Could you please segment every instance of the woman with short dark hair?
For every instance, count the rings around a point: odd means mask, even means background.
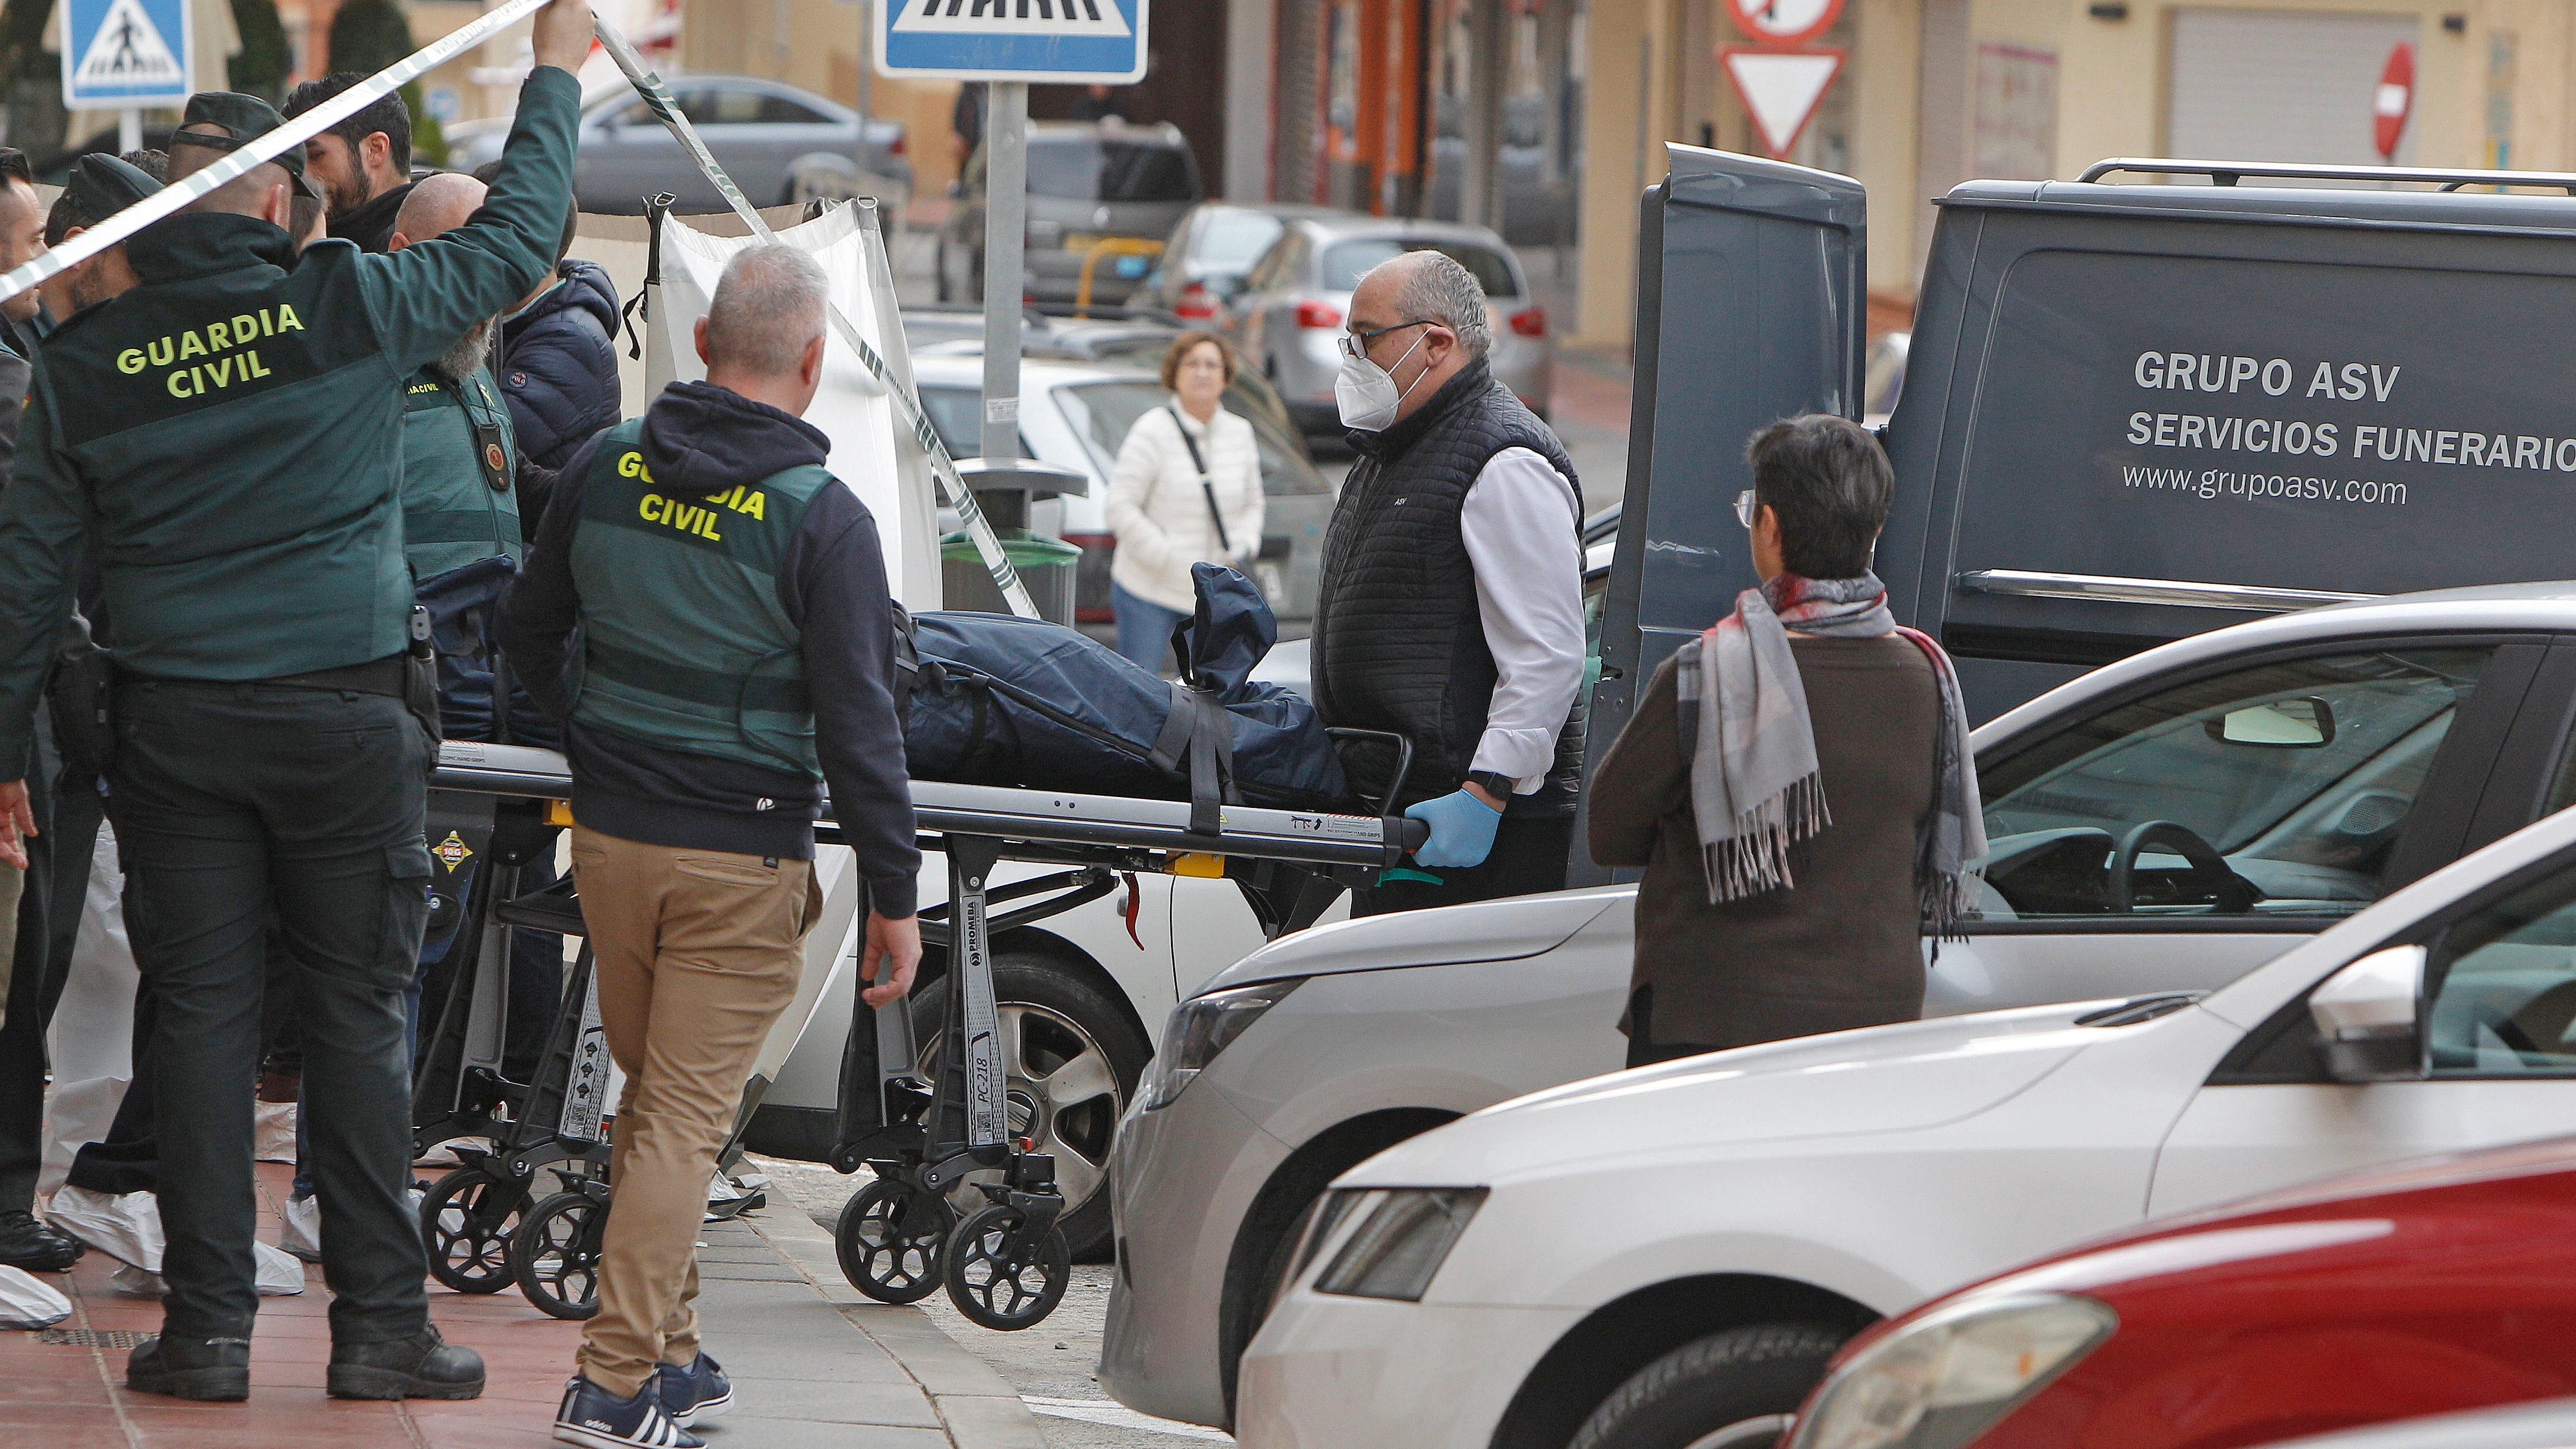
[[[1168,663],[1171,630],[1196,609],[1191,567],[1202,560],[1244,568],[1259,554],[1264,507],[1257,446],[1250,423],[1219,405],[1236,372],[1235,358],[1221,337],[1194,329],[1176,336],[1162,361],[1161,380],[1174,395],[1171,404],[1147,411],[1132,425],[1115,462],[1106,503],[1107,520],[1117,542],[1110,573],[1118,653],[1157,672]]]
[[[1630,1067],[1770,1040],[1917,1019],[1924,990],[1922,933],[1948,934],[1975,888],[1969,873],[1986,844],[1956,673],[1935,641],[1894,623],[1870,562],[1895,486],[1877,439],[1846,419],[1812,414],[1767,426],[1748,445],[1755,486],[1737,499],[1762,587],[1741,594],[1736,609],[1659,668],[1590,785],[1589,846],[1601,865],[1646,867],[1636,903],[1635,962],[1626,1017]]]

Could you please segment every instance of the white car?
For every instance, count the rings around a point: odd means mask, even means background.
[[[2343,1169],[2565,1133],[2576,1103],[2576,812],[2562,813],[2439,871],[2216,992],[2007,1010],[1752,1047],[1579,1082],[1489,1109],[1384,1153],[1339,1179],[1300,1251],[1293,1279],[1243,1360],[1238,1435],[1246,1449],[1398,1444],[1420,1449],[1767,1447],[1846,1336],[1929,1295],[2095,1233]],[[2015,1344],[1961,1341],[1938,1391],[1965,1411],[2017,1389]],[[1917,1449],[1964,1444],[1937,1409],[1919,1419],[1895,1417],[1845,1444]]]
[[[1980,728],[1974,735],[1993,845],[1982,909],[1929,972],[1928,1014],[2224,987],[2392,891],[2568,802],[2576,783],[2560,767],[2576,702],[2575,584],[2533,584],[2447,592],[2299,613],[2194,636],[2096,670]],[[1285,1275],[1302,1218],[1333,1178],[1390,1145],[1511,1097],[1619,1068],[1625,1045],[1614,1027],[1631,977],[1633,887],[1614,885],[1346,923],[1275,942],[1207,983],[1176,1010],[1159,1058],[1121,1127],[1111,1164],[1121,1260],[1104,1337],[1101,1381],[1125,1404],[1162,1417],[1222,1425],[1235,1420],[1235,1368]],[[1593,1403],[1653,1356],[1585,1359]],[[1604,1189],[1605,1219],[1634,1210],[1625,1186]],[[1641,1352],[1654,1335],[1629,1324],[1614,1343]],[[1395,1434],[1309,1443],[1404,1442]],[[1567,1224],[1574,1238],[1602,1230],[1596,1221]]]

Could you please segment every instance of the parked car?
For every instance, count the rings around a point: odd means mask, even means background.
[[[1634,1374],[1687,1343],[1745,1328],[1751,1348],[1703,1367],[1736,1422],[1794,1411],[1843,1339],[1930,1294],[2071,1241],[2328,1172],[2563,1133],[2576,1115],[2576,1044],[2564,1039],[2576,996],[2576,813],[2559,813],[2424,878],[2228,984],[2212,985],[2211,936],[2174,936],[2160,955],[2167,989],[2123,998],[2122,973],[2065,952],[2052,963],[2062,984],[2096,986],[2096,999],[1839,1033],[1712,1054],[1538,1092],[1398,1145],[1336,1179],[1242,1368],[1237,1433],[1245,1448],[1364,1443],[1488,1449],[1603,1442]],[[1159,1267],[1131,1249],[1124,1281],[1146,1282]],[[1165,1068],[1141,1095],[1164,1097]],[[2233,705],[2206,720],[2226,732]],[[1453,995],[1443,1013],[1476,1010]]]
[[[1872,1329],[1843,1349],[1785,1443],[1794,1449],[2234,1449],[2280,1437],[2576,1393],[2576,1139],[2558,1138],[2357,1172],[2094,1241],[1934,1299]],[[1741,1358],[1746,1328],[1684,1344],[1639,1373],[1590,1442],[1644,1449],[1656,1424],[1748,1440],[1776,1418],[1736,1419],[1720,1364]],[[2531,959],[2508,969],[2520,975],[2576,952],[2576,909],[2553,927],[2518,921],[2507,933]],[[2501,939],[2453,953],[2453,974],[2480,970],[2481,953],[2508,949]],[[2576,1046],[2524,1038],[2530,1052],[2576,1063]],[[2528,1004],[2509,1018],[2530,1027]],[[2447,934],[2481,929],[2474,917]]]
[[[2289,615],[2189,638],[2097,670],[1980,728],[1974,736],[1992,846],[1979,911],[1933,960],[1925,1010],[1934,1017],[2014,1005],[2225,988],[2434,869],[2576,798],[2576,772],[2564,772],[2576,695],[2576,584],[2500,586]],[[1298,1223],[1332,1179],[1386,1147],[1508,1098],[1619,1068],[1625,1045],[1615,1028],[1631,977],[1633,885],[1605,886],[1356,921],[1276,941],[1188,994],[1167,1029],[1153,1088],[1126,1115],[1111,1166],[1127,1269],[1113,1283],[1100,1377],[1123,1403],[1158,1416],[1214,1425],[1236,1417],[1233,1373],[1287,1268]],[[1682,1339],[1657,1341],[1656,1315],[1697,1322],[1654,1277],[1600,1321],[1610,1336],[1565,1361],[1581,1404],[1551,1446],[1628,1374]],[[2058,1240],[2016,1236],[1992,1257],[1902,1279],[1874,1270],[1820,1281],[1878,1313]],[[1602,1180],[1620,1208],[1560,1220],[1567,1241],[1527,1250],[1553,1262],[1637,1211],[1635,1190]],[[1898,1127],[1915,1120],[1906,1078],[1871,1090]],[[1789,1099],[1745,1107],[1745,1121],[1794,1125],[1808,1109]],[[1822,1271],[1817,1248],[1789,1244],[1763,1273]],[[1409,1442],[1404,1432],[1317,1432],[1307,1443]],[[2097,1157],[2075,1151],[2057,1171],[2088,1181]],[[2019,1207],[1994,1223],[2060,1221]],[[1499,1400],[1476,1409],[1487,1431],[1503,1413]],[[1557,1323],[1568,1331],[1608,1297]],[[1766,1092],[1805,1090],[1766,1076]]]
[[[2267,1449],[2564,1449],[2576,1440],[2576,1398],[2560,1398],[2526,1404],[2445,1414],[2275,1443]]]
[[[1081,324],[1052,328],[1023,352],[1021,438],[1025,456],[1078,469],[1090,480],[1090,493],[1038,504],[1031,526],[1082,546],[1075,598],[1077,622],[1103,622],[1109,618],[1109,563],[1116,543],[1106,521],[1106,493],[1119,449],[1137,417],[1168,400],[1156,370],[1173,331],[1158,327],[1142,346],[1109,345],[1085,350]],[[1252,570],[1282,621],[1302,622],[1313,615],[1324,529],[1332,509],[1333,491],[1294,432],[1282,426],[1279,403],[1258,376],[1240,371],[1223,402],[1253,424],[1266,500],[1262,548]],[[981,336],[956,334],[945,341],[913,343],[915,372],[925,412],[954,457],[981,455]],[[1044,391],[1054,404],[1041,412],[1028,401]],[[946,329],[944,317],[929,324],[933,335]],[[1077,361],[1083,349],[1099,360]]]
[[[1085,260],[1091,259],[1090,301],[1111,304],[1124,302],[1153,266],[1154,255],[1185,211],[1205,196],[1195,161],[1180,130],[1167,123],[1146,127],[1108,122],[1034,122],[1028,126],[1026,246],[1022,295],[1039,303],[1079,301]],[[939,233],[936,254],[937,295],[942,302],[979,300],[984,290],[986,155],[980,147],[969,160],[959,184],[958,201]]]
[[[1342,361],[1337,340],[1345,330],[1351,292],[1362,275],[1381,262],[1409,250],[1437,250],[1453,257],[1475,275],[1488,294],[1492,374],[1544,417],[1552,388],[1553,340],[1545,310],[1536,302],[1520,259],[1491,229],[1454,223],[1338,214],[1295,218],[1251,271],[1225,311],[1224,324],[1243,351],[1277,388],[1301,427],[1310,433],[1340,433],[1333,386]]]
[[[1245,276],[1279,237],[1290,218],[1347,215],[1332,208],[1288,203],[1211,202],[1194,207],[1181,218],[1141,286],[1128,298],[1130,305],[1164,310],[1185,323],[1203,326],[1221,317],[1226,303],[1242,288]]]
[[[675,100],[740,190],[757,206],[798,201],[795,177],[799,167],[858,161],[866,172],[898,182],[908,191],[912,181],[905,130],[899,122],[871,117],[862,128],[858,113],[828,98],[776,81],[746,76],[683,76],[669,83]],[[576,200],[584,213],[639,214],[647,197],[666,192],[678,198],[673,210],[686,214],[726,211],[727,205],[644,100],[623,84],[586,104],[580,122],[574,180]],[[500,156],[510,122],[504,119],[462,123],[449,129],[452,167],[467,171]]]

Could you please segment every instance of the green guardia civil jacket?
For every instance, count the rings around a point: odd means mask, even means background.
[[[329,240],[298,254],[283,229],[259,218],[186,212],[150,226],[124,243],[141,286],[63,321],[41,346],[14,474],[0,494],[0,780],[22,772],[37,693],[68,614],[85,535],[95,552],[121,664],[146,677],[250,681],[361,663],[403,651],[413,599],[398,493],[405,382],[477,322],[500,313],[551,272],[570,190],[580,87],[568,72],[541,66],[524,84],[500,174],[472,222],[393,254],[372,254]]]
[[[777,579],[810,502],[835,481],[825,467],[806,463],[704,496],[663,493],[644,457],[644,418],[610,428],[591,452],[568,560],[584,627],[581,685],[572,718],[663,748],[722,758],[822,780],[799,628],[780,599]]]
[[[415,584],[495,554],[518,559],[523,551],[515,490],[516,445],[506,404],[487,370],[479,368],[465,380],[451,379],[435,368],[424,367],[407,383],[403,418],[401,499],[405,553]]]

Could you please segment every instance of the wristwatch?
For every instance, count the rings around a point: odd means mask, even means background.
[[[1516,781],[1496,771],[1479,770],[1470,772],[1466,777],[1467,782],[1479,786],[1498,801],[1508,801],[1512,796]]]

